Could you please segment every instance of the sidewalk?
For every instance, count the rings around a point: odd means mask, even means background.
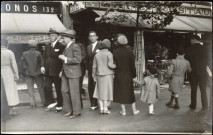
[[[161,92],[160,99],[155,105],[155,116],[148,116],[148,105],[144,103],[139,100],[140,91],[135,91],[136,99],[136,105],[141,113],[137,115],[132,115],[131,106],[127,104],[127,116],[121,116],[119,113],[120,109],[120,105],[116,103],[112,103],[111,107],[112,107],[110,115],[100,115],[98,110],[96,111],[89,111],[90,103],[88,99],[83,101],[84,108],[82,110],[82,116],[73,120],[63,116],[65,114],[62,112],[57,113],[53,112],[44,112],[45,108],[40,108],[32,109],[27,106],[22,106],[17,108],[19,115],[9,120],[3,125],[2,130],[10,132],[21,132],[25,131],[32,132],[39,132],[39,131],[56,133],[79,132],[119,132],[144,132],[142,133],[151,132],[179,132],[177,133],[186,132],[192,132],[196,133],[211,132],[211,125],[205,122],[206,118],[206,114],[200,112],[201,108],[200,99],[200,92],[198,92],[198,108],[194,111],[190,111],[188,107],[190,100],[190,87],[188,86],[185,87],[180,95],[180,110],[174,110],[165,106],[165,103],[169,102],[170,97],[170,93],[165,86],[161,86]],[[211,91],[208,90],[208,96]],[[88,85],[84,85],[85,88]]]

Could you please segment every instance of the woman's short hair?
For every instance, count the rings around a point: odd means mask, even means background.
[[[1,40],[1,46],[5,46],[5,48],[8,44],[8,40],[3,38]]]
[[[185,52],[184,48],[179,48],[177,52],[179,54],[177,55],[181,55],[185,54]]]
[[[36,47],[38,43],[36,40],[29,40],[28,42],[28,46],[31,47]]]
[[[111,47],[111,43],[110,40],[106,39],[103,40],[103,42],[102,40],[99,48],[100,50],[105,49],[109,49]]]
[[[157,74],[157,72],[156,68],[151,67],[150,69],[149,67],[149,72],[152,74]]]

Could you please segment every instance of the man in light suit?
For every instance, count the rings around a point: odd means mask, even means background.
[[[97,103],[97,99],[92,97],[94,96],[93,95],[95,87],[95,83],[93,79],[92,74],[93,63],[94,57],[98,51],[100,49],[98,49],[100,45],[101,44],[97,41],[98,37],[95,31],[91,31],[89,34],[89,40],[91,44],[87,47],[87,57],[86,61],[87,61],[88,79],[88,89],[91,105],[90,109],[92,110],[96,110],[98,107]]]
[[[62,110],[62,104],[63,102],[61,92],[61,78],[58,76],[62,68],[62,61],[57,57],[64,52],[64,46],[59,43],[58,40],[60,39],[59,34],[57,31],[51,28],[50,28],[49,32],[51,43],[46,44],[45,49],[43,56],[43,60],[41,68],[41,72],[46,75],[45,76],[44,89],[46,101],[46,105],[48,105],[47,110],[56,106],[56,110],[57,112]],[[57,103],[53,103],[55,102],[53,97],[52,84],[53,83],[54,83],[57,95]]]
[[[80,112],[81,108],[80,91],[79,81],[82,74],[80,65],[82,57],[81,56],[81,49],[75,42],[75,38],[76,32],[73,30],[67,30],[62,33],[61,32],[62,40],[63,44],[67,46],[66,47],[62,55],[59,56],[59,60],[60,58],[63,62],[63,66],[62,70],[59,75],[61,77],[62,81],[62,85],[61,89],[63,98],[63,106],[66,112],[68,112],[63,116],[69,116],[70,119],[78,117],[82,114]]]

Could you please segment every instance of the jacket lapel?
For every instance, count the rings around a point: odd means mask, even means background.
[[[74,42],[72,42],[70,46],[64,50],[64,54],[66,57],[66,55],[69,51],[70,50],[72,49]]]
[[[92,52],[92,56],[93,55],[97,52],[96,51],[99,47],[99,42],[97,42],[96,46]]]

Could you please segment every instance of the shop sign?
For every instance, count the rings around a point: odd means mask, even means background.
[[[203,8],[191,7],[181,7],[179,8],[179,12],[181,15],[185,15],[200,16],[206,16],[211,17],[212,16],[212,12],[211,9],[207,8]]]
[[[1,13],[28,13],[45,14],[59,14],[61,13],[60,8],[60,3],[58,2],[21,2],[15,1],[17,2],[9,1],[3,1],[5,2],[1,2]]]
[[[70,14],[78,12],[84,9],[85,9],[85,7],[83,3],[84,2],[78,2],[73,5],[70,5]]]
[[[194,6],[189,7],[183,6],[182,6],[178,8],[180,16],[181,15],[198,16],[211,17],[212,15],[212,11],[210,7],[208,8],[204,8],[196,7],[196,5]],[[84,2],[85,7],[88,8],[96,8],[96,9],[98,8],[104,10],[106,10],[107,7],[102,6],[100,2],[90,1],[91,2],[87,1],[89,2]],[[132,7],[128,8],[125,6],[121,7],[123,8],[117,8],[116,10],[120,11],[133,12],[135,13],[137,10],[136,8]],[[146,13],[156,12],[157,9],[156,8],[150,9],[148,9],[144,7],[145,8],[140,9],[139,13],[140,12],[148,12]],[[164,12],[168,12],[169,10],[169,8],[167,8],[162,11]]]
[[[44,43],[49,41],[49,37],[48,34],[15,34],[11,35],[8,35],[7,38],[9,44],[27,44],[29,40],[33,40],[31,39],[38,41],[38,43]]]

